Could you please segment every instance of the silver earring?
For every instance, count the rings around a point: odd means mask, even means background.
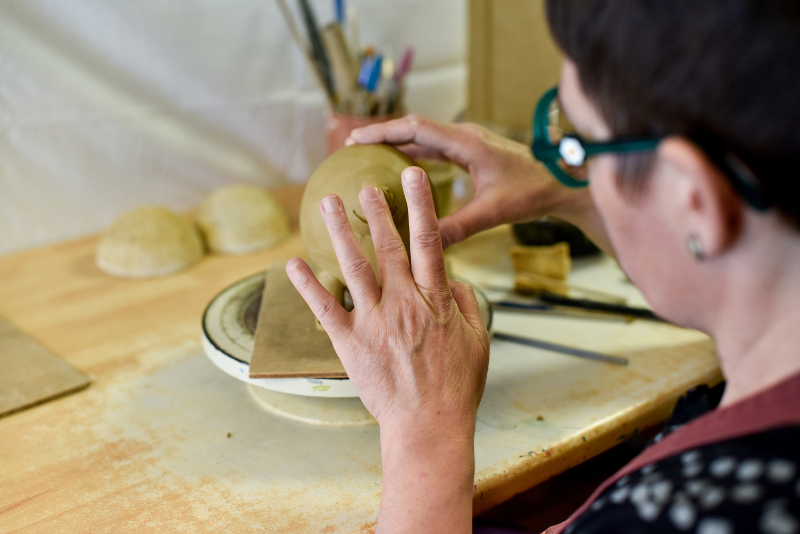
[[[696,260],[701,261],[704,259],[704,253],[702,245],[698,237],[694,234],[690,234],[686,240],[686,244],[688,249],[692,255]]]

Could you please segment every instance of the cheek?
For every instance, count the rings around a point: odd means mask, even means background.
[[[668,302],[670,293],[664,290],[670,285],[669,261],[667,257],[672,254],[669,236],[663,234],[664,227],[652,198],[652,191],[644,194],[642,198],[632,199],[623,196],[617,187],[615,176],[615,168],[613,158],[598,157],[592,168],[590,191],[596,206],[603,220],[621,268],[654,308],[663,313],[665,309],[671,307]]]
[[[621,265],[625,267],[627,272],[630,266],[634,266],[639,262],[635,261],[642,251],[642,245],[647,242],[642,238],[643,228],[643,222],[636,204],[623,197],[617,187],[614,173],[615,169],[613,158],[603,156],[598,158],[593,162],[590,171],[590,191],[596,206],[602,218]]]

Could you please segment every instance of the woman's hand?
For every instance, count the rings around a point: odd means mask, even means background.
[[[532,156],[528,147],[493,133],[476,124],[445,124],[414,115],[410,115],[402,118],[357,129],[351,132],[348,144],[386,143],[396,145],[413,158],[427,158],[453,162],[469,172],[473,183],[474,197],[469,203],[454,213],[441,219],[440,226],[444,248],[461,241],[478,232],[502,224],[534,220],[550,214],[579,226],[602,248],[610,250],[605,231],[587,191],[568,189],[557,182]]]
[[[476,412],[483,391],[488,364],[489,340],[473,290],[467,285],[446,279],[440,234],[429,183],[421,169],[412,166],[404,171],[402,181],[408,205],[410,232],[410,259],[393,222],[384,195],[376,187],[366,187],[359,197],[375,244],[381,286],[356,240],[340,199],[334,194],[323,199],[320,208],[355,306],[349,314],[319,283],[306,263],[297,258],[287,264],[287,274],[330,336],[332,343],[365,406],[380,424],[384,479],[378,531],[407,532],[468,532],[471,527],[471,505],[474,464],[473,444]]]

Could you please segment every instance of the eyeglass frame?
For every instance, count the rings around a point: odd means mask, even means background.
[[[575,134],[564,136],[557,145],[551,142],[548,131],[549,117],[549,108],[558,95],[558,85],[544,92],[535,109],[532,124],[532,136],[531,149],[535,158],[542,163],[561,184],[571,188],[582,188],[588,186],[588,182],[572,178],[558,163],[558,159],[565,159],[562,149],[571,142],[574,149],[575,142],[583,149],[582,159],[576,166],[583,165],[589,157],[605,153],[627,153],[654,150],[663,137],[622,138],[604,142],[590,142]],[[720,169],[728,178],[734,188],[749,205],[760,212],[772,206],[774,202],[766,193],[752,170],[737,155],[720,144],[708,139],[700,141],[694,137],[692,140]]]

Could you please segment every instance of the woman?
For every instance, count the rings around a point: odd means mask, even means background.
[[[576,224],[616,259],[658,314],[677,324],[706,332],[715,339],[727,385],[719,408],[668,434],[599,489],[586,505],[553,532],[800,532],[800,194],[800,5],[788,1],[724,0],[652,2],[584,0],[548,0],[548,18],[555,37],[566,55],[556,100],[551,92],[541,104],[533,149],[557,178],[570,186],[590,182],[588,190],[564,188],[521,146],[472,125],[443,125],[413,116],[352,132],[350,143],[395,143],[410,153],[454,161],[471,173],[476,197],[458,212],[437,222],[428,184],[420,168],[405,169],[402,181],[409,204],[411,248],[407,259],[384,200],[375,188],[365,188],[360,198],[376,244],[382,287],[359,250],[337,196],[324,198],[320,207],[355,302],[354,312],[345,312],[298,258],[286,266],[291,279],[324,326],[367,408],[380,423],[384,489],[376,532],[470,532],[471,524],[474,426],[488,363],[488,338],[469,287],[446,280],[442,248],[499,223],[531,220],[549,213]],[[547,123],[558,105],[577,130],[562,140]]]

